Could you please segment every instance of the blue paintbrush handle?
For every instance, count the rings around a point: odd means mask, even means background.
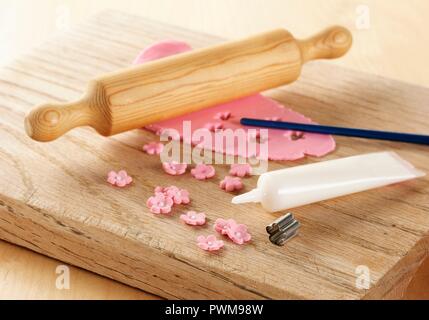
[[[288,122],[263,120],[246,118],[242,118],[240,122],[242,125],[277,129],[294,130],[315,133],[336,135],[372,139],[406,142],[411,143],[429,145],[429,135],[422,135],[405,133],[381,131],[360,129],[340,127],[315,125],[309,124],[304,124]]]

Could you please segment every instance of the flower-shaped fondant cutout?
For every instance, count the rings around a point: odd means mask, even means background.
[[[203,180],[211,178],[215,175],[215,169],[213,166],[204,164],[198,164],[196,167],[191,170],[191,174],[197,179],[199,180]]]
[[[160,130],[156,132],[156,134],[170,141],[180,141],[181,139],[180,133],[177,130],[169,128],[163,128],[165,129],[160,129]]]
[[[167,195],[169,195],[173,200],[175,204],[189,204],[190,202],[189,192],[188,191],[184,189],[179,189],[181,190],[171,190],[167,191]]]
[[[237,223],[236,224],[235,220],[231,219],[225,220],[220,218],[215,221],[214,230],[223,235],[226,235],[231,226],[235,226]]]
[[[204,236],[199,236],[197,239],[197,243],[198,247],[204,250],[209,251],[217,251],[221,249],[224,245],[224,243],[222,240],[218,240],[214,235],[210,235],[206,237]]]
[[[243,177],[251,175],[252,169],[253,168],[249,165],[251,164],[232,164],[229,172],[231,176]]]
[[[213,122],[215,123],[208,123],[204,125],[205,128],[213,132],[218,131],[216,130],[220,130],[224,128],[224,125],[222,123],[218,122]]]
[[[235,177],[227,176],[220,182],[220,187],[226,191],[229,192],[238,191],[242,189],[243,188],[243,184],[240,178],[239,177]]]
[[[251,143],[263,144],[267,142],[269,139],[268,135],[261,136],[261,132],[259,130],[257,131],[248,132],[248,142]]]
[[[155,190],[155,194],[159,193],[163,193],[166,194],[168,190],[178,190],[180,189],[175,186],[171,186],[167,187],[156,186],[154,192]]]
[[[205,224],[206,222],[206,217],[205,213],[201,212],[202,213],[198,213],[194,211],[189,211],[185,214],[180,215],[180,219],[186,223],[186,224],[194,226],[200,226]]]
[[[243,224],[238,224],[235,220],[231,219],[226,220],[222,219],[217,219],[215,223],[214,230],[223,235],[227,235],[233,242],[240,245],[251,240],[251,236],[248,232],[247,226]]]
[[[173,161],[171,162],[164,162],[162,165],[165,172],[171,175],[181,175],[185,173],[187,168],[187,164],[185,163],[180,163]]]
[[[242,224],[230,224],[228,229],[227,227],[227,229],[226,233],[231,240],[235,243],[241,245],[251,240],[251,235],[248,233],[248,229],[246,225]]]
[[[158,142],[151,142],[149,143],[144,145],[143,148],[143,149],[147,154],[152,155],[157,155],[161,154],[164,148],[164,146],[162,143]]]
[[[154,196],[150,197],[147,201],[147,205],[152,213],[157,214],[166,214],[171,212],[173,204],[173,199],[170,197],[162,193],[156,193]]]
[[[189,204],[190,202],[189,192],[187,190],[183,189],[179,189],[178,187],[174,186],[170,186],[165,188],[161,187],[156,187],[155,189],[155,193],[162,193],[169,197],[173,200],[174,204]]]
[[[215,115],[214,118],[214,119],[219,120],[224,120],[224,121],[228,120],[231,116],[231,112],[227,111],[223,111],[225,112],[220,112]]]
[[[108,173],[107,182],[115,186],[122,187],[124,187],[132,183],[133,179],[129,176],[125,170],[118,171],[120,172],[111,171]]]

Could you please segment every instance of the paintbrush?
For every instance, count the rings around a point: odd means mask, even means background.
[[[405,142],[417,144],[429,145],[429,135],[424,135],[407,133],[383,131],[371,130],[352,128],[331,126],[327,126],[311,124],[306,124],[278,121],[272,121],[248,118],[243,118],[239,121],[242,125],[267,128],[276,129],[292,130],[305,132],[353,137],[382,140]]]

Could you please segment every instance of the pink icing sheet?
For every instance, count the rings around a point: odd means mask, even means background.
[[[239,120],[244,117],[262,119],[272,119],[309,124],[314,122],[305,116],[286,107],[275,101],[260,94],[257,94],[215,106],[174,118],[149,125],[145,128],[158,134],[164,130],[170,128],[177,130],[182,135],[182,121],[192,121],[192,131],[201,128],[207,128],[214,131],[218,126],[226,129],[236,129],[240,128],[246,130],[255,128],[240,126]],[[273,160],[295,160],[303,158],[307,155],[321,157],[334,150],[336,145],[332,136],[309,133],[305,133],[301,139],[293,139],[293,132],[284,130],[268,129],[268,159]],[[139,64],[192,50],[188,43],[172,40],[158,42],[146,48],[135,60],[133,64]],[[203,148],[231,155],[238,155],[246,158],[253,155],[239,151],[237,146],[231,147],[224,145],[222,150],[215,150],[211,142],[199,144],[194,141],[183,141]]]

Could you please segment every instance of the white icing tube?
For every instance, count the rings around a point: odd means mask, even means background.
[[[257,188],[247,193],[234,197],[231,203],[238,204],[252,202],[260,202],[267,211],[274,212],[354,193],[424,176],[425,173],[416,169],[409,163],[401,158],[395,152],[381,152],[350,157],[289,168],[265,173],[260,176],[257,184]]]

